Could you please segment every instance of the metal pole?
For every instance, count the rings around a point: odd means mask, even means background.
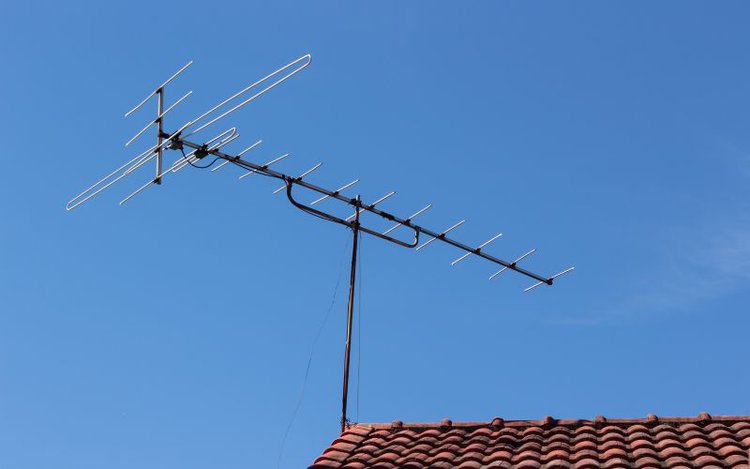
[[[163,119],[162,117],[164,104],[163,93],[163,86],[157,90],[158,109],[157,114],[157,135],[158,133],[157,141],[158,145],[156,161],[156,177],[153,181],[157,184],[161,184],[162,164],[162,149],[161,145],[163,141]]]
[[[355,207],[355,216],[353,226],[353,236],[349,290],[347,324],[345,349],[344,368],[342,403],[341,428],[342,433],[345,431],[347,422],[347,413],[348,391],[351,345],[353,318],[356,266],[358,245],[359,227],[359,209]],[[357,202],[361,198],[357,195]]]

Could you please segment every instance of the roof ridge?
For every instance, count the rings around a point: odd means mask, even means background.
[[[644,418],[608,418],[601,416],[590,419],[556,419],[550,416],[535,420],[529,419],[505,420],[501,418],[495,418],[490,421],[454,422],[449,419],[444,419],[440,422],[422,422],[406,423],[396,420],[390,423],[352,423],[350,427],[399,430],[403,429],[416,430],[459,428],[463,429],[492,427],[499,428],[508,427],[515,428],[548,426],[552,425],[559,426],[578,426],[587,424],[602,425],[627,426],[640,423],[647,424],[675,424],[720,422],[725,423],[750,422],[750,415],[711,415],[705,412],[693,417],[666,416],[662,417],[650,413]]]

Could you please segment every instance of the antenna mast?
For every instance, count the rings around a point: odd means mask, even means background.
[[[211,173],[231,164],[243,170],[242,179],[257,174],[281,181],[283,185],[274,190],[274,194],[285,191],[290,203],[304,212],[351,229],[353,237],[345,349],[341,425],[342,432],[346,427],[348,391],[358,239],[364,233],[403,247],[420,251],[436,241],[443,242],[464,252],[450,264],[454,266],[473,255],[502,267],[488,277],[491,281],[506,270],[510,270],[535,281],[523,291],[528,292],[542,285],[551,286],[557,278],[572,271],[574,266],[548,277],[525,269],[518,264],[537,250],[533,249],[510,262],[486,253],[485,247],[501,237],[502,232],[475,247],[451,238],[447,235],[467,222],[462,220],[439,232],[415,223],[414,219],[432,208],[429,204],[405,218],[380,209],[378,205],[396,194],[392,191],[372,203],[363,203],[359,195],[353,198],[341,193],[358,183],[358,178],[332,191],[308,182],[305,178],[321,167],[320,162],[297,176],[274,170],[271,166],[287,158],[288,152],[261,165],[244,159],[243,155],[257,148],[263,141],[258,141],[236,154],[226,153],[221,149],[241,136],[234,126],[209,139],[188,139],[253,101],[309,66],[312,59],[310,54],[306,54],[258,80],[171,132],[165,131],[164,117],[193,93],[188,92],[164,110],[164,93],[166,86],[192,65],[192,60],[160,85],[124,116],[129,117],[153,97],[157,98],[157,116],[124,145],[129,146],[156,123],[156,144],[137,155],[71,199],[65,207],[69,212],[155,159],[155,176],[120,201],[121,205],[154,184],[159,185],[167,175],[176,173],[188,166],[205,170],[221,160]],[[339,202],[341,206],[354,209],[354,214],[345,218],[315,207],[328,199]],[[361,224],[360,218],[363,213],[395,224],[383,232]],[[318,198],[307,204],[294,197],[295,187],[317,194]],[[163,162],[167,153],[176,154],[177,158],[165,170]],[[409,236],[396,236],[392,234],[403,227]],[[423,235],[429,238],[420,244]],[[211,160],[206,164],[201,164],[205,160]]]
[[[352,231],[353,235],[352,242],[352,248],[348,302],[346,333],[342,398],[342,413],[340,421],[341,429],[342,434],[345,429],[348,422],[347,415],[348,393],[348,389],[350,365],[351,345],[354,305],[356,267],[358,247],[359,229],[359,210],[355,210]],[[356,200],[360,200],[359,195]]]

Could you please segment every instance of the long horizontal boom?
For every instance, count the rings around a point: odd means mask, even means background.
[[[172,148],[179,148],[181,145],[193,149],[199,154],[210,155],[234,164],[251,171],[264,174],[284,181],[287,186],[296,185],[320,194],[324,197],[336,199],[356,208],[361,212],[366,211],[412,229],[416,233],[425,235],[453,246],[466,252],[477,256],[533,279],[543,284],[552,285],[556,276],[546,277],[532,272],[517,265],[517,261],[509,262],[486,253],[479,247],[475,248],[448,237],[444,232],[438,232],[414,223],[409,219],[404,219],[376,207],[372,204],[367,204],[357,199],[343,195],[339,190],[330,190],[308,182],[299,177],[291,176],[273,169],[265,165],[261,165],[242,159],[239,155],[235,156],[223,152],[218,149],[208,148],[204,145],[186,140],[177,135],[167,134],[163,137],[173,139]],[[351,227],[353,222],[336,219],[333,220]],[[362,230],[368,232],[372,230]]]

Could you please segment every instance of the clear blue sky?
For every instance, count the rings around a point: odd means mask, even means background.
[[[431,201],[435,206],[422,222],[438,229],[467,218],[456,237],[476,244],[502,231],[491,252],[506,259],[538,247],[526,266],[550,275],[574,263],[578,269],[554,287],[521,294],[528,281],[513,274],[489,283],[493,266],[473,258],[453,269],[449,262],[460,254],[442,245],[417,254],[370,238],[362,243],[361,352],[354,350],[352,417],[361,422],[516,419],[551,416],[571,418],[750,413],[747,339],[750,292],[750,56],[750,6],[741,2],[456,2],[317,2],[305,2],[69,3],[5,2],[0,13],[0,132],[4,165],[0,177],[0,466],[7,469],[234,468],[275,467],[284,433],[296,405],[313,341],[342,274],[336,302],[315,349],[304,400],[288,438],[281,467],[304,468],[338,433],[349,232],[304,215],[270,192],[277,185],[260,177],[237,182],[237,170],[214,174],[189,169],[120,208],[117,201],[149,176],[141,173],[71,214],[63,209],[69,198],[134,153],[121,145],[147,120],[146,112],[124,120],[121,114],[190,58],[196,64],[170,88],[170,100],[191,89],[196,93],[169,121],[175,126],[264,74],[306,52],[314,54],[311,68],[231,118],[243,134],[234,151],[262,137],[265,143],[252,157],[260,163],[287,151],[293,156],[281,167],[295,173],[321,160],[326,164],[313,181],[332,187],[360,177],[359,192],[369,201],[393,189],[399,194],[386,206],[404,215]]]

